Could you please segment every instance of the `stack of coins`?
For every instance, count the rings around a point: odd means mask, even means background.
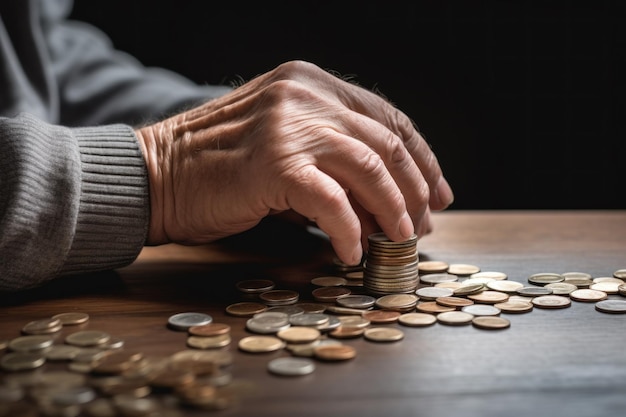
[[[376,295],[403,293],[414,293],[419,283],[418,265],[417,236],[414,235],[406,241],[398,242],[391,241],[384,233],[375,233],[368,236],[369,247],[363,269],[363,284],[366,291]]]

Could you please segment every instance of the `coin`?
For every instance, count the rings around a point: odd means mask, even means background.
[[[423,287],[416,290],[416,294],[420,300],[426,301],[426,300],[430,301],[434,301],[438,297],[450,296],[453,294],[453,290],[449,288],[433,287]]]
[[[341,344],[336,344],[334,345],[320,345],[313,348],[313,353],[316,358],[327,361],[335,361],[348,360],[354,358],[356,355],[356,349],[352,346]]]
[[[501,309],[494,306],[495,305],[481,304],[474,304],[472,305],[464,306],[461,311],[471,314],[475,316],[497,316],[501,313]]]
[[[344,297],[337,298],[336,303],[340,306],[348,308],[361,309],[366,309],[372,307],[376,302],[376,298],[368,295],[361,295],[351,294]]]
[[[437,314],[437,321],[443,324],[452,325],[465,325],[471,323],[474,316],[472,314],[460,311],[451,311],[449,312],[445,312]]]
[[[281,349],[285,347],[285,342],[278,338],[273,336],[248,336],[241,339],[238,343],[238,347],[243,351],[253,353],[268,352],[275,351]]]
[[[524,313],[532,311],[534,307],[531,302],[521,301],[505,301],[507,302],[493,304],[493,306],[500,309],[503,313],[510,313],[514,314],[519,313]]]
[[[447,282],[451,282],[458,281],[458,276],[452,274],[446,273],[435,273],[431,274],[427,274],[420,276],[420,282],[433,285],[438,283]]]
[[[461,307],[473,305],[474,301],[466,298],[450,296],[448,297],[439,297],[435,300],[437,304],[448,307],[463,308]]]
[[[194,326],[198,326],[211,323],[213,320],[212,316],[204,313],[192,312],[184,312],[182,313],[178,313],[173,315],[168,318],[168,323],[169,327],[175,330],[182,331],[187,331],[190,327]]]
[[[41,366],[45,363],[45,357],[39,353],[25,352],[17,351],[19,352],[10,352],[3,355],[0,359],[0,367],[7,371],[19,371],[35,369]]]
[[[371,322],[367,319],[361,316],[349,315],[347,316],[339,316],[338,318],[341,323],[341,327],[352,327],[365,328],[369,326]]]
[[[505,280],[494,280],[486,283],[486,287],[493,291],[497,291],[507,293],[516,293],[517,290],[523,287],[523,284],[515,281]]]
[[[268,364],[268,370],[272,373],[284,376],[300,376],[312,373],[315,369],[315,365],[312,360],[305,358],[281,357],[271,360]]]
[[[552,289],[544,287],[526,286],[517,290],[516,293],[519,295],[530,297],[534,297],[544,295],[549,295],[553,293]]]
[[[403,312],[408,310],[412,310],[416,305],[418,300],[418,296],[413,294],[390,294],[379,297],[375,302],[375,303],[379,308],[387,310],[391,310]]]
[[[623,281],[621,284],[617,282],[603,281],[599,281],[601,282],[596,282],[590,285],[589,289],[594,290],[605,292],[607,294],[619,294],[619,285],[623,284]]]
[[[323,313],[306,313],[304,314],[290,317],[289,320],[290,323],[295,326],[319,326],[328,323],[331,317],[327,314]]]
[[[55,333],[61,331],[63,326],[61,320],[58,318],[48,318],[44,319],[36,320],[30,322],[23,326],[22,331],[25,334],[33,335],[40,334],[50,334]]]
[[[441,261],[422,261],[418,263],[418,270],[422,273],[426,274],[431,273],[439,273],[446,272],[448,268],[448,263]]]
[[[396,322],[402,313],[397,311],[385,310],[369,310],[364,312],[362,316],[373,324],[390,323]]]
[[[431,325],[436,322],[436,318],[433,314],[421,313],[405,313],[398,318],[398,322],[403,325],[413,327],[423,327]]]
[[[294,326],[281,330],[277,332],[276,336],[281,339],[288,343],[309,343],[319,339],[321,335],[320,331],[315,328],[303,326]]]
[[[312,291],[312,295],[315,300],[321,302],[336,302],[339,298],[347,296],[352,293],[350,289],[343,287],[320,287]]]
[[[259,295],[260,299],[268,305],[272,306],[277,305],[285,305],[294,304],[298,301],[299,297],[299,293],[297,291],[289,290],[271,290],[263,292]]]
[[[453,290],[453,296],[467,296],[473,294],[477,294],[485,290],[485,287],[483,283],[470,283],[464,282],[457,288]]]
[[[505,293],[497,291],[486,290],[476,294],[469,294],[467,297],[477,303],[493,304],[502,302],[506,301],[509,297],[509,295]]]
[[[447,312],[456,310],[456,307],[447,307],[439,304],[435,301],[428,301],[426,302],[422,302],[417,304],[416,308],[419,312],[426,313],[436,313]]]
[[[268,307],[263,304],[255,302],[240,302],[231,304],[226,307],[226,312],[231,315],[241,317],[251,317],[256,314],[265,311]]]
[[[599,301],[595,304],[595,310],[605,313],[617,314],[621,314],[626,313],[626,300],[605,300]]]
[[[310,282],[314,285],[322,287],[333,286],[343,286],[347,284],[347,279],[342,277],[330,276],[323,276],[314,278]]]
[[[604,300],[609,296],[605,292],[596,290],[588,289],[578,289],[569,294],[572,300],[583,302],[594,302]]]
[[[264,279],[250,279],[248,280],[243,280],[236,283],[236,288],[240,291],[247,294],[259,294],[263,292],[269,291],[275,288],[275,284],[272,280]]]
[[[545,288],[552,290],[552,295],[569,295],[570,293],[579,288],[575,285],[564,281],[565,282],[550,283],[545,285]]]
[[[294,306],[298,307],[304,310],[304,312],[309,313],[324,313],[325,309],[328,307],[322,304],[309,302],[300,302],[294,305]]]
[[[510,321],[507,319],[502,317],[488,316],[480,316],[472,319],[472,326],[483,329],[488,330],[504,329],[510,327]]]
[[[225,334],[230,332],[231,328],[228,324],[222,323],[210,323],[205,325],[197,326],[192,326],[187,330],[191,335],[208,337],[220,335]]]
[[[613,272],[613,276],[620,279],[626,280],[626,269],[619,269]]]
[[[276,333],[279,331],[290,327],[290,317],[285,313],[273,312],[261,312],[246,321],[246,328],[254,333],[267,334]],[[300,316],[291,316],[295,318]]]
[[[87,313],[77,312],[66,312],[64,313],[60,313],[53,316],[52,315],[52,319],[56,319],[60,320],[63,326],[74,325],[82,324],[88,321],[90,317]]]
[[[53,344],[47,349],[43,353],[46,359],[52,361],[57,361],[72,360],[81,352],[81,348],[77,346],[73,346],[64,344]]]
[[[354,338],[360,336],[364,333],[365,329],[364,327],[350,326],[346,326],[342,324],[342,325],[333,330],[329,332],[329,336],[340,339]]]
[[[550,309],[565,308],[570,306],[571,302],[570,298],[564,296],[554,295],[545,295],[543,296],[539,296],[532,299],[533,305],[539,308],[546,308]]]
[[[546,284],[557,282],[561,282],[566,279],[560,274],[556,273],[545,272],[543,273],[539,273],[533,274],[527,278],[529,283],[542,286]]]
[[[15,338],[9,341],[8,346],[10,350],[17,352],[31,352],[40,351],[44,349],[49,348],[54,343],[54,339],[52,337],[45,335],[27,335]]]
[[[228,334],[222,334],[214,336],[189,336],[187,339],[187,345],[194,348],[203,349],[207,349],[218,348],[228,346],[231,342],[231,336]]]
[[[289,316],[290,316],[302,314],[306,311],[301,307],[294,304],[293,305],[289,305],[273,306],[266,309],[265,312],[279,312],[287,314]]]
[[[393,342],[401,340],[404,338],[404,332],[399,329],[391,327],[370,327],[365,330],[363,335],[366,340],[378,342]]]
[[[498,271],[481,271],[470,275],[470,279],[477,279],[498,280],[505,280],[509,277],[506,273]]]
[[[480,267],[471,264],[459,263],[453,263],[449,265],[447,273],[460,276],[469,276],[476,273],[480,272]]]

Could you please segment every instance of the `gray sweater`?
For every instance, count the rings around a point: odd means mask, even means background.
[[[199,86],[169,71],[144,67],[131,57],[113,49],[107,37],[91,26],[67,20],[72,0],[1,0],[0,8],[0,291],[31,288],[59,275],[116,268],[130,264],[137,256],[145,243],[149,218],[149,191],[145,163],[132,127],[162,118],[178,110],[223,94],[231,88],[223,86]]]

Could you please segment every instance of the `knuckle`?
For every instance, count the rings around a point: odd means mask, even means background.
[[[370,152],[363,161],[360,169],[361,173],[369,177],[378,177],[384,167],[384,163],[382,158],[376,153]]]

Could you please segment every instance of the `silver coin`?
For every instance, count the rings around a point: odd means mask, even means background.
[[[500,309],[492,305],[484,304],[474,304],[472,305],[465,306],[460,310],[463,312],[469,313],[475,316],[497,316],[501,313]]]
[[[288,305],[284,306],[273,306],[268,308],[265,312],[266,313],[277,312],[288,314],[286,315],[290,316],[302,314],[306,311],[303,308],[296,305]]]
[[[281,312],[264,312],[256,314],[246,322],[246,328],[254,333],[267,334],[276,333],[279,331],[290,327],[290,317],[298,317],[298,315],[294,316],[289,316],[288,314]]]
[[[309,359],[300,357],[282,357],[271,360],[268,364],[268,370],[275,374],[286,376],[300,376],[312,373],[315,369],[315,365],[313,361]]]
[[[626,300],[617,300],[612,299],[608,300],[598,301],[595,305],[596,310],[604,313],[621,314],[626,313]]]
[[[420,276],[420,282],[427,284],[435,284],[445,282],[451,282],[458,281],[458,276],[446,273],[435,273],[433,274],[427,274]]]
[[[425,301],[432,301],[439,297],[444,297],[453,295],[453,290],[449,288],[433,287],[424,287],[420,288],[416,291],[416,295],[422,300]]]
[[[330,318],[329,314],[319,313],[306,313],[299,315],[290,317],[289,321],[292,325],[301,326],[319,326],[329,322]]]
[[[549,288],[543,287],[524,287],[517,290],[516,289],[516,294],[524,296],[533,297],[545,295],[549,295],[553,293],[553,290]]]
[[[185,331],[189,329],[190,327],[195,326],[205,325],[211,323],[213,320],[212,316],[204,313],[188,312],[181,313],[175,314],[169,317],[168,323],[170,327],[176,330]]]
[[[342,307],[360,309],[366,309],[373,306],[376,302],[376,298],[366,295],[347,295],[349,296],[342,297],[336,300],[336,303]]]
[[[540,273],[534,274],[528,277],[528,281],[529,283],[542,286],[546,284],[558,282],[562,282],[566,279],[561,274],[553,273],[549,273]]]

